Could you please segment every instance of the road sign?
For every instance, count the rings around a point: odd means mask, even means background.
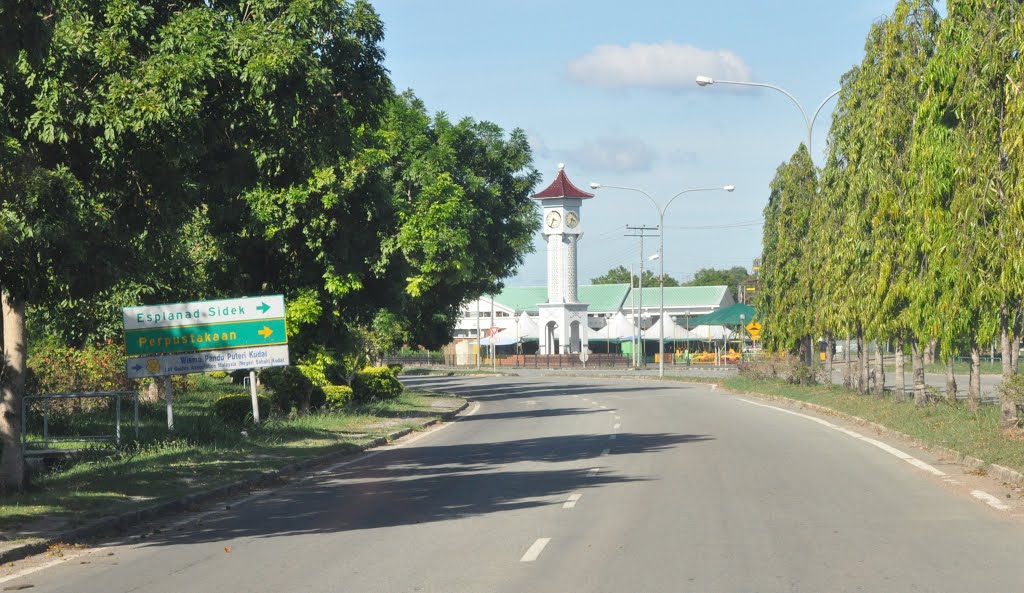
[[[167,327],[179,327],[259,320],[284,319],[285,315],[284,299],[281,294],[263,297],[254,297],[133,307],[123,308],[124,329],[129,331]]]
[[[160,355],[144,357],[135,357],[127,359],[127,372],[129,378],[141,378],[218,371],[230,371],[239,369],[262,368],[277,366],[286,366],[290,364],[288,345],[277,345],[264,347],[244,348],[194,353]]]
[[[287,344],[285,319],[266,319],[268,320],[231,322],[205,325],[161,327],[125,331],[127,356],[136,356],[195,352]]]
[[[584,347],[579,354],[579,358],[581,362],[586,363],[590,356],[591,352],[588,347]]]
[[[759,338],[762,327],[760,323],[755,320],[751,322],[745,326],[752,340],[757,341]]]

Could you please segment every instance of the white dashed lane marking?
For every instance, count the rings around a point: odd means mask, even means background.
[[[523,562],[532,562],[536,560],[549,542],[551,538],[539,538],[534,542],[522,557],[520,561]]]
[[[569,495],[568,499],[564,502],[563,507],[565,509],[570,509],[575,507],[577,502],[579,501],[582,495],[581,493],[574,493]]]
[[[601,456],[606,456],[610,453],[610,449],[608,448],[606,448],[601,452]]]

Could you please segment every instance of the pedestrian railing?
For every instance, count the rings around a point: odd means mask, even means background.
[[[122,401],[130,398],[133,402],[133,426],[135,438],[138,438],[139,422],[139,406],[138,393],[131,391],[113,391],[109,392],[93,392],[61,393],[24,396],[22,400],[21,418],[22,446],[23,451],[27,451],[31,446],[41,443],[44,449],[48,449],[52,442],[79,442],[83,443],[105,441],[113,441],[120,444],[122,436],[121,423],[121,415]],[[112,435],[92,435],[54,436],[50,434],[50,405],[53,400],[72,400],[93,399],[108,398],[114,401],[115,417]],[[42,402],[42,438],[30,438],[28,431],[28,413],[33,402]]]

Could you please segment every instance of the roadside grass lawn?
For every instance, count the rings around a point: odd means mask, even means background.
[[[398,399],[347,409],[342,413],[317,413],[306,416],[273,417],[259,426],[226,425],[213,414],[213,400],[228,393],[248,393],[248,388],[200,375],[198,388],[174,396],[174,433],[167,432],[165,403],[140,403],[140,440],[125,442],[118,448],[95,446],[84,451],[76,462],[33,477],[31,487],[23,494],[0,498],[0,531],[33,532],[35,522],[76,525],[101,516],[124,512],[238,480],[297,461],[339,451],[356,451],[361,444],[405,428],[416,429],[426,421],[458,408],[464,401],[460,398],[406,389]],[[69,424],[51,423],[51,434],[112,434],[113,410],[81,414]],[[128,402],[122,404],[122,435],[131,435],[132,405]]]
[[[1000,410],[998,405],[983,405],[973,413],[965,402],[934,401],[919,409],[912,401],[898,401],[890,396],[859,395],[840,386],[805,386],[791,385],[779,380],[757,380],[740,376],[724,379],[721,384],[732,391],[759,393],[812,403],[883,425],[891,429],[908,435],[926,444],[949,448],[969,456],[1024,472],[1024,436],[1001,430],[999,426]]]

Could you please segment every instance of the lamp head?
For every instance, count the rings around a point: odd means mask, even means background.
[[[733,192],[735,188],[735,186],[733,185],[727,185],[722,188],[727,192]]]
[[[702,75],[696,76],[696,83],[700,86],[707,86],[715,83],[714,79],[710,77]]]
[[[602,186],[602,184],[595,182],[591,182],[588,186],[592,189],[600,189]]]

